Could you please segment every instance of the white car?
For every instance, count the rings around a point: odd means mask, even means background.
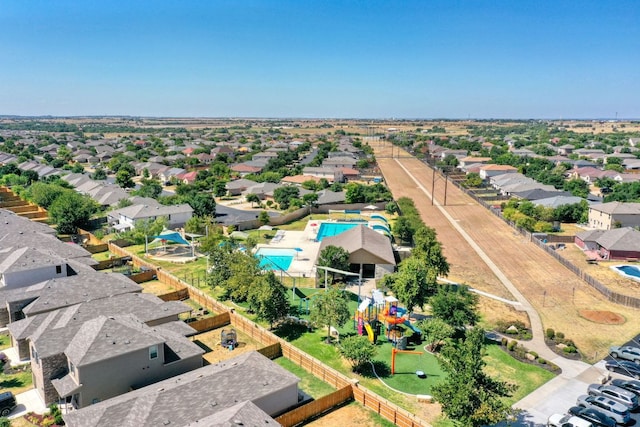
[[[549,427],[594,427],[592,423],[586,420],[572,415],[554,414],[549,417],[547,425]]]
[[[640,363],[640,348],[629,346],[614,346],[610,348],[610,354],[613,358],[617,358],[624,359],[632,361],[636,363]]]

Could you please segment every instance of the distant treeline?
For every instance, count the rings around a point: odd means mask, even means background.
[[[124,125],[112,125],[96,123],[90,123],[79,126],[75,124],[40,121],[20,121],[12,123],[0,123],[0,130],[30,130],[50,132],[67,132],[74,133],[78,132],[91,133],[184,133],[188,131],[184,128],[153,128],[139,127]]]

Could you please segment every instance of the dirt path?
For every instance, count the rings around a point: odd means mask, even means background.
[[[528,301],[539,314],[544,328],[552,327],[574,340],[588,359],[596,360],[605,354],[610,344],[626,341],[637,333],[637,326],[630,322],[619,325],[597,324],[579,316],[579,311],[583,309],[609,311],[620,314],[629,320],[637,317],[639,311],[611,303],[539,248],[527,241],[501,220],[489,212],[453,185],[449,184],[447,188],[447,204],[443,208],[469,236]],[[438,231],[438,238],[443,242],[444,252],[451,265],[450,279],[465,282],[478,289],[510,299],[515,299],[490,269],[445,217],[404,170],[402,166],[414,176],[422,186],[430,192],[434,173],[424,163],[403,153],[399,159],[385,158],[391,154],[390,147],[374,146],[379,165],[395,198],[406,196],[413,199],[425,222]],[[435,200],[444,203],[444,180],[436,174],[435,187]],[[397,156],[397,146],[394,151]]]

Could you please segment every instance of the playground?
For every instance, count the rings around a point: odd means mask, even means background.
[[[364,336],[376,345],[377,352],[371,367],[363,372],[367,382],[373,381],[391,394],[397,392],[408,395],[428,395],[433,385],[441,381],[446,376],[440,368],[435,356],[425,350],[421,337],[421,331],[416,326],[414,320],[409,318],[406,308],[400,306],[395,297],[385,296],[377,290],[370,295],[363,295],[362,301],[358,304],[358,296],[351,292],[345,291],[349,301],[349,307],[354,316],[342,327],[332,326],[331,335],[335,344],[339,343],[340,339],[357,334]],[[298,328],[293,327],[287,332],[283,329],[276,333],[288,340],[293,341],[301,348],[309,347],[310,352],[338,370],[344,370],[347,366],[345,361],[337,355],[337,346],[324,344],[327,333],[326,328],[319,328],[313,331],[308,330],[309,308],[313,302],[314,295],[325,290],[304,288],[296,290],[295,298],[290,294],[291,303],[298,313],[297,317],[289,319],[289,323],[298,324]]]

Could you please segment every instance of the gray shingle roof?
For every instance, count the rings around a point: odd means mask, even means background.
[[[619,229],[610,230],[606,232],[596,240],[598,244],[608,250],[623,251],[632,251],[640,252],[640,232],[631,228],[621,228]]]
[[[623,214],[640,215],[640,203],[627,203],[616,201],[612,202],[593,205],[589,209],[609,214]]]
[[[11,211],[4,209],[0,209],[0,229],[5,230],[12,230],[15,232],[28,232],[32,233],[34,232],[55,235],[57,231],[45,224],[35,222],[17,215]]]
[[[208,419],[215,414],[229,414],[225,410],[235,407],[240,403],[251,401],[259,406],[262,398],[274,394],[299,382],[299,378],[279,366],[257,352],[248,352],[227,361],[201,368],[151,385],[70,413],[63,416],[69,427],[116,426],[126,427],[187,426],[199,420]]]
[[[395,258],[393,254],[393,249],[389,238],[363,225],[359,225],[355,227],[337,235],[323,238],[320,246],[319,255],[324,248],[330,245],[341,247],[348,251],[351,255],[352,262],[357,261],[352,259],[357,252],[360,263],[383,264],[391,264],[395,265]]]

